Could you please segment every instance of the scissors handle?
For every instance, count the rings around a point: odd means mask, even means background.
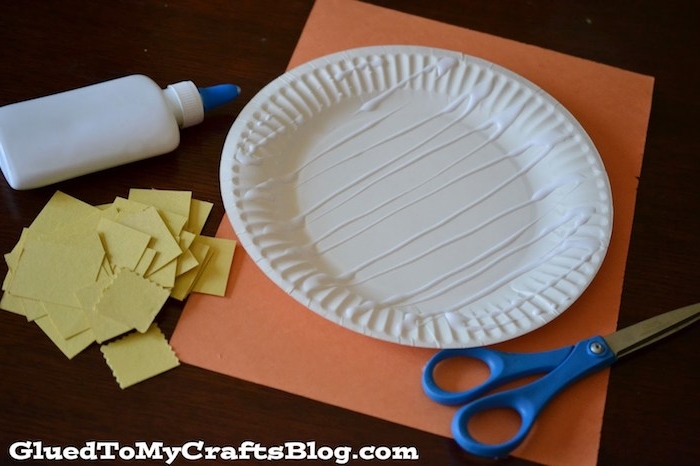
[[[570,384],[587,375],[610,365],[616,360],[616,356],[602,337],[593,337],[576,344],[564,361],[548,374],[529,384],[509,390],[490,395],[467,404],[458,410],[452,422],[452,431],[456,441],[466,451],[480,456],[497,458],[506,456],[522,443],[532,427],[539,413],[553,397]],[[522,420],[519,430],[511,439],[499,444],[485,444],[475,439],[469,431],[468,423],[476,414],[496,409],[510,409],[516,411]]]
[[[433,400],[439,403],[447,405],[459,405],[467,403],[511,381],[530,375],[551,372],[567,358],[574,347],[570,346],[546,352],[528,353],[510,353],[481,347],[458,349],[448,349],[440,351],[433,356],[424,367],[422,380],[425,393]],[[453,392],[442,389],[435,380],[435,369],[441,362],[458,357],[464,357],[481,361],[488,366],[490,373],[489,377],[482,383],[468,390]]]

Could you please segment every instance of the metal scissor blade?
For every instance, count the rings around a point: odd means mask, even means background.
[[[613,352],[617,355],[618,358],[644,347],[661,339],[699,320],[700,320],[700,303],[697,303],[665,313],[638,323],[618,331],[604,338]]]

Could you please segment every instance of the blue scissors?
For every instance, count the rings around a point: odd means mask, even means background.
[[[423,389],[432,400],[444,405],[463,405],[456,413],[452,422],[452,432],[457,443],[468,452],[479,456],[495,458],[505,457],[524,441],[540,412],[555,395],[574,382],[615,362],[621,357],[661,339],[700,319],[700,303],[659,315],[623,329],[603,338],[599,336],[583,340],[574,345],[546,352],[530,353],[509,353],[481,347],[441,350],[430,359],[423,370]],[[459,392],[447,391],[439,387],[434,378],[435,370],[439,363],[455,357],[466,357],[482,361],[490,368],[490,375],[484,383],[468,390]],[[475,439],[469,431],[468,426],[470,419],[478,413],[499,409],[511,409],[519,414],[521,422],[518,432],[509,440],[498,444],[483,443]],[[533,382],[516,388],[491,394],[489,392],[510,382],[535,374],[546,374]]]

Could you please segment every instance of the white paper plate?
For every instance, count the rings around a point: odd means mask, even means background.
[[[525,79],[492,63],[456,52],[419,47],[389,46],[355,49],[314,60],[275,79],[250,101],[233,125],[224,145],[220,172],[222,195],[228,215],[243,247],[269,278],[309,309],[345,327],[370,336],[402,344],[427,347],[465,347],[492,344],[525,334],[552,320],[574,302],[593,279],[605,255],[611,234],[612,204],[608,179],[598,151],[576,120],[549,95]]]

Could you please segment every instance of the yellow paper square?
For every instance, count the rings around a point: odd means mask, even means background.
[[[149,247],[157,251],[156,256],[148,271],[153,272],[164,266],[182,253],[178,243],[159,214],[155,207],[150,206],[143,210],[135,212],[122,212],[118,217],[118,222],[129,227],[147,234],[152,237]]]
[[[144,210],[149,207],[149,205],[138,202],[121,197],[117,196],[112,204],[112,208],[116,209],[119,213],[128,212],[136,212]]]
[[[134,329],[130,326],[98,313],[96,309],[96,305],[103,293],[105,288],[113,281],[111,277],[107,279],[101,280],[90,286],[76,291],[76,296],[79,301],[92,330],[95,340],[99,343],[106,341]]]
[[[134,270],[138,264],[150,241],[151,237],[147,234],[117,222],[102,218],[97,225],[97,230],[103,243],[105,251],[111,265],[130,269]]]
[[[50,233],[52,238],[59,239],[69,242],[75,242],[77,237],[85,235],[86,233],[95,231],[99,222],[103,219],[108,219],[115,220],[118,214],[116,210],[107,210],[103,211],[98,209],[94,209],[94,212],[81,218],[77,218],[72,222],[67,224],[59,225],[54,231]]]
[[[153,324],[146,333],[133,333],[118,340],[102,346],[101,351],[119,385],[123,389],[169,370],[178,366],[180,362],[157,325]]]
[[[184,251],[188,249],[197,237],[197,234],[190,232],[184,229],[178,239],[181,249]]]
[[[177,260],[174,260],[152,273],[147,273],[146,278],[151,281],[165,288],[172,288],[175,283],[177,271]]]
[[[8,271],[2,283],[1,289],[4,291],[8,290],[10,286],[10,283],[12,279],[12,275],[13,273],[12,269],[13,268],[8,265]]]
[[[68,359],[72,359],[76,355],[92,344],[95,340],[91,330],[87,330],[76,335],[68,339],[63,338],[58,330],[51,320],[48,315],[38,318],[35,322],[41,329],[64,354]]]
[[[51,232],[62,226],[69,225],[84,218],[95,214],[99,209],[64,193],[57,191],[48,202],[34,220],[29,228],[38,232]]]
[[[235,249],[236,241],[228,239],[203,236],[200,236],[194,241],[206,244],[213,251],[213,255],[206,265],[194,284],[192,291],[220,296],[225,295],[232,262]]]
[[[10,252],[4,255],[5,260],[8,266],[9,272],[16,268],[20,258],[24,245],[25,240],[29,235],[29,231],[26,227],[21,233],[20,238],[16,244]],[[9,285],[9,281],[6,276],[6,279],[3,285],[3,291]]]
[[[166,225],[171,234],[174,238],[178,238],[184,229],[187,223],[188,219],[187,217],[167,211],[157,209],[157,210],[163,221]]]
[[[95,281],[101,268],[104,252],[98,239],[98,245],[89,241],[84,244],[74,245],[51,241],[43,241],[28,236],[10,284],[9,290],[13,295],[71,306],[79,306],[74,294],[74,290],[87,286]]]
[[[105,288],[113,281],[113,277],[108,277],[99,280],[92,284],[76,290],[75,294],[81,308],[86,312],[94,309],[103,293]]]
[[[188,191],[164,190],[153,189],[131,188],[128,197],[129,200],[156,207],[159,210],[170,212],[188,218],[190,214],[190,205],[192,197],[192,193]]]
[[[176,272],[176,276],[179,276],[188,271],[200,265],[192,252],[188,249],[184,250],[183,254],[178,258],[177,263]]]
[[[154,260],[157,253],[154,249],[147,248],[134,271],[135,272],[144,277]]]
[[[110,279],[114,274],[114,270],[116,266],[113,267],[107,257],[105,257],[102,264],[96,281],[99,281],[105,279]]]
[[[196,199],[192,199],[190,209],[189,220],[187,226],[187,231],[197,234],[200,234],[213,207],[213,203]]]
[[[65,339],[70,338],[90,328],[90,324],[82,308],[47,302],[42,303],[49,317],[61,336]]]
[[[22,298],[17,297],[13,295],[8,292],[5,292],[0,299],[0,309],[17,314],[24,316],[26,315],[22,302]]]
[[[132,330],[134,329],[130,326],[106,316],[100,314],[94,310],[92,310],[85,313],[90,323],[92,332],[94,336],[95,341],[102,343]]]
[[[45,307],[42,302],[34,299],[25,298],[21,297],[17,297],[21,302],[24,310],[24,314],[28,321],[34,321],[40,317],[47,316],[47,312]]]
[[[176,278],[175,285],[171,291],[171,296],[174,298],[182,301],[189,295],[195,282],[202,272],[211,256],[209,246],[203,243],[197,242],[193,242],[190,248],[190,251],[195,257],[199,263],[198,266],[182,274]]]
[[[96,306],[96,311],[100,314],[116,320],[141,332],[146,331],[169,296],[169,291],[127,269],[121,269],[115,276],[113,281],[105,289],[101,298]]]
[[[198,266],[199,262],[191,251],[189,250],[191,245],[195,239],[197,235],[188,231],[183,230],[179,238],[179,244],[183,254],[177,258],[177,269],[176,276],[179,276],[188,271]]]

